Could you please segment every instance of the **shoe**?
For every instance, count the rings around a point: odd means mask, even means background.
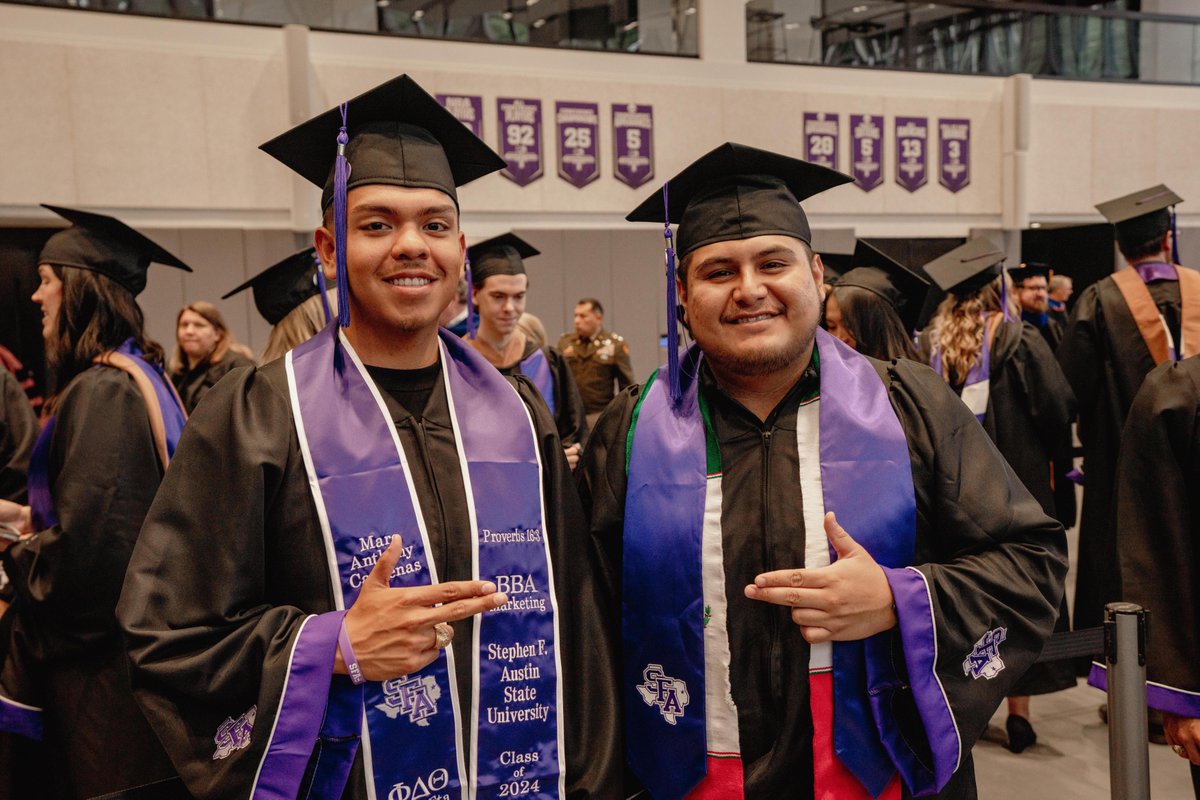
[[[1015,715],[1009,715],[1006,722],[1006,727],[1008,735],[1008,749],[1014,753],[1020,753],[1037,741],[1037,735],[1028,719]]]

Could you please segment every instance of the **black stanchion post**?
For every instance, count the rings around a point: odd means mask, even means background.
[[[1105,653],[1107,672],[1111,797],[1115,800],[1150,800],[1147,729],[1145,646],[1148,614],[1142,607],[1129,603],[1111,603],[1106,606],[1105,631]]]

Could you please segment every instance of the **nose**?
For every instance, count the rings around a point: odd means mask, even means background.
[[[398,229],[393,243],[392,254],[396,260],[422,260],[428,256],[428,249],[427,244],[417,224],[404,224]]]
[[[742,269],[733,289],[733,298],[736,302],[744,304],[752,304],[758,302],[766,296],[766,286],[755,269]]]

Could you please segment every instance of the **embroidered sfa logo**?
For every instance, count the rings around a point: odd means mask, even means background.
[[[407,676],[401,678],[384,681],[382,685],[385,695],[385,701],[375,707],[394,719],[399,715],[407,716],[409,721],[423,727],[429,726],[428,718],[438,713],[437,702],[442,695],[434,676]]]
[[[217,748],[212,757],[214,761],[224,759],[236,751],[245,748],[250,744],[251,734],[256,716],[256,704],[236,719],[229,717],[220,725],[214,738]]]
[[[964,674],[977,679],[981,677],[989,680],[997,676],[1006,666],[1000,656],[999,647],[1006,638],[1006,628],[1000,627],[985,633],[976,643],[973,649],[963,662]]]
[[[644,702],[649,706],[657,706],[660,713],[668,724],[675,725],[677,718],[683,716],[685,707],[689,704],[690,699],[685,681],[666,676],[660,664],[649,664],[643,671],[644,683],[636,687]]]

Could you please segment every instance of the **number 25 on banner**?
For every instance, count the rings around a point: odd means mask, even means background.
[[[555,116],[558,133],[558,161],[557,168],[559,176],[579,189],[599,178],[599,106],[595,103],[557,101],[555,107]]]

